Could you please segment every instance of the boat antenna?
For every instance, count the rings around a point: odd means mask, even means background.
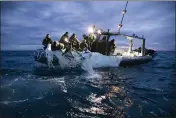
[[[127,11],[126,9],[128,4],[128,0],[126,3],[125,10],[122,11],[123,15],[121,21],[121,23],[119,25],[119,32],[120,34],[120,29],[121,29],[123,25],[122,24],[124,16]]]

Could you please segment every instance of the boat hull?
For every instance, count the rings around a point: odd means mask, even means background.
[[[121,58],[119,66],[130,66],[137,65],[141,64],[146,63],[152,60],[154,56],[153,55],[139,56],[133,57],[127,56],[123,56],[118,55],[114,56],[111,56],[111,58]],[[36,62],[41,64],[42,65],[46,65],[47,67],[47,57],[45,56],[46,54],[44,50],[38,50],[34,52],[34,58]],[[54,66],[58,67],[60,66],[59,61],[59,60],[54,54],[53,59],[53,61],[52,62]],[[105,61],[107,60],[104,58],[104,62]],[[104,56],[104,57],[108,57],[109,56]],[[101,66],[97,66],[95,67],[99,67]],[[101,60],[103,60],[102,58]]]
[[[153,57],[148,55],[144,56],[132,57],[126,57],[128,56],[124,57],[123,56],[122,62],[121,60],[120,66],[130,66],[142,64],[146,63],[152,60]]]

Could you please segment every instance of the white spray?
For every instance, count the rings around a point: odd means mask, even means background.
[[[94,73],[93,66],[92,68],[91,56],[92,56],[90,52],[84,52],[82,55],[82,61],[81,68],[89,73]]]
[[[48,45],[45,51],[46,53],[47,60],[49,68],[52,68],[50,67],[54,68],[54,66],[52,62],[53,60],[53,54],[51,48],[51,44],[48,44]]]

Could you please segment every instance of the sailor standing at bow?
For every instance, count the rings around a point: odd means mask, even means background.
[[[45,53],[47,58],[47,62],[50,69],[51,67],[54,68],[53,63],[52,65],[53,58],[53,54],[51,48],[52,43],[53,43],[52,39],[51,39],[49,34],[48,33],[42,43],[44,46]]]
[[[52,44],[53,43],[52,39],[51,39],[49,34],[47,34],[45,38],[46,39],[43,39],[42,45],[44,45],[44,50],[47,48],[48,44]]]

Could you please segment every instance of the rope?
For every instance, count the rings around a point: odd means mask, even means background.
[[[120,34],[120,30],[122,26],[122,21],[123,23],[124,16],[126,12],[127,4],[128,6],[128,0],[126,3],[125,10],[122,11],[124,12],[122,17],[121,22],[119,25],[119,32]]]

